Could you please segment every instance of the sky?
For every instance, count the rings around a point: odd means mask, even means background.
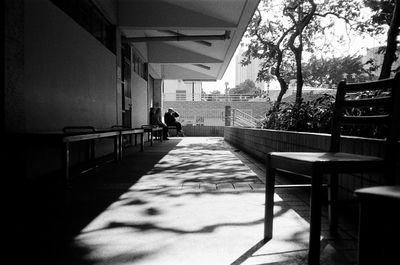
[[[235,87],[235,58],[238,52],[238,48],[232,58],[226,70],[224,75],[221,80],[217,80],[216,82],[204,82],[202,83],[202,87],[204,92],[209,93],[215,90],[219,90],[222,93],[226,92],[225,91],[226,85],[225,87],[225,82],[229,83],[228,87],[231,88]]]

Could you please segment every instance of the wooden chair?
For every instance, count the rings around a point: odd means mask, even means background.
[[[330,229],[334,232],[337,227],[338,218],[336,212],[336,205],[338,189],[338,173],[384,172],[386,176],[394,178],[394,158],[399,120],[400,73],[393,78],[365,83],[348,84],[344,81],[340,82],[337,90],[334,114],[332,126],[331,142],[329,152],[272,152],[267,155],[266,170],[267,168],[266,183],[265,224],[264,236],[266,240],[271,239],[273,232],[273,215],[275,180],[275,171],[282,171],[311,178],[310,226],[308,264],[319,264],[320,254],[321,210],[321,199],[324,174],[330,174],[328,186],[329,204],[329,213]],[[386,148],[386,153],[384,157],[376,157],[340,152],[340,144],[342,128],[347,125],[382,125],[387,127]],[[355,110],[364,107],[374,107],[386,111],[382,114],[377,114],[369,116],[362,116],[362,112],[358,112],[356,117],[351,115]],[[367,98],[356,97],[357,93],[363,93],[369,91],[384,91],[383,96]]]

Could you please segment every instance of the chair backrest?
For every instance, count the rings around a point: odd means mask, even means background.
[[[349,130],[362,126],[380,130],[385,132],[382,138],[386,138],[385,149],[385,159],[390,160],[394,159],[395,150],[399,139],[400,107],[400,72],[393,78],[361,83],[347,83],[343,81],[339,83],[336,96],[335,107],[332,129],[331,145],[330,152],[338,152],[340,149],[340,136],[346,128]],[[390,161],[393,163],[396,161]]]
[[[79,133],[90,132],[94,132],[97,130],[92,126],[66,126],[62,129],[64,133]]]

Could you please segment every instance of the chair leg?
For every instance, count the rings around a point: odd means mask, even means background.
[[[328,193],[328,202],[329,200],[328,206],[329,222],[330,228],[330,232],[333,233],[337,233],[338,223],[338,174],[331,174],[330,179],[330,183]]]
[[[270,163],[271,158],[269,154],[267,157],[266,167],[267,169],[266,177],[265,196],[265,209],[264,230],[264,240],[267,240],[272,238],[273,232],[273,220],[274,214],[273,210],[274,206],[274,198],[275,176],[275,172]]]
[[[311,197],[310,208],[310,227],[309,248],[308,261],[308,265],[318,265],[320,260],[320,245],[321,223],[321,214],[322,212],[321,207],[322,185],[322,174],[313,174],[312,179]]]

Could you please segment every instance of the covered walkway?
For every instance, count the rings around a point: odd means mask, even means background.
[[[117,164],[111,163],[74,177],[69,198],[69,206],[64,209],[55,204],[51,204],[42,213],[57,209],[59,214],[43,216],[36,222],[32,220],[31,242],[26,242],[30,262],[40,255],[40,264],[144,264],[148,265],[211,264],[221,265],[228,264],[306,264],[308,234],[307,211],[308,196],[306,192],[280,190],[276,195],[274,239],[263,243],[264,199],[264,184],[265,172],[264,165],[252,159],[217,137],[187,137],[176,138],[146,147],[142,154],[136,147],[128,148],[123,160]],[[342,239],[334,241],[324,238],[323,264],[355,264],[355,230],[350,226],[342,225],[339,232]],[[48,197],[48,201],[58,201]]]

